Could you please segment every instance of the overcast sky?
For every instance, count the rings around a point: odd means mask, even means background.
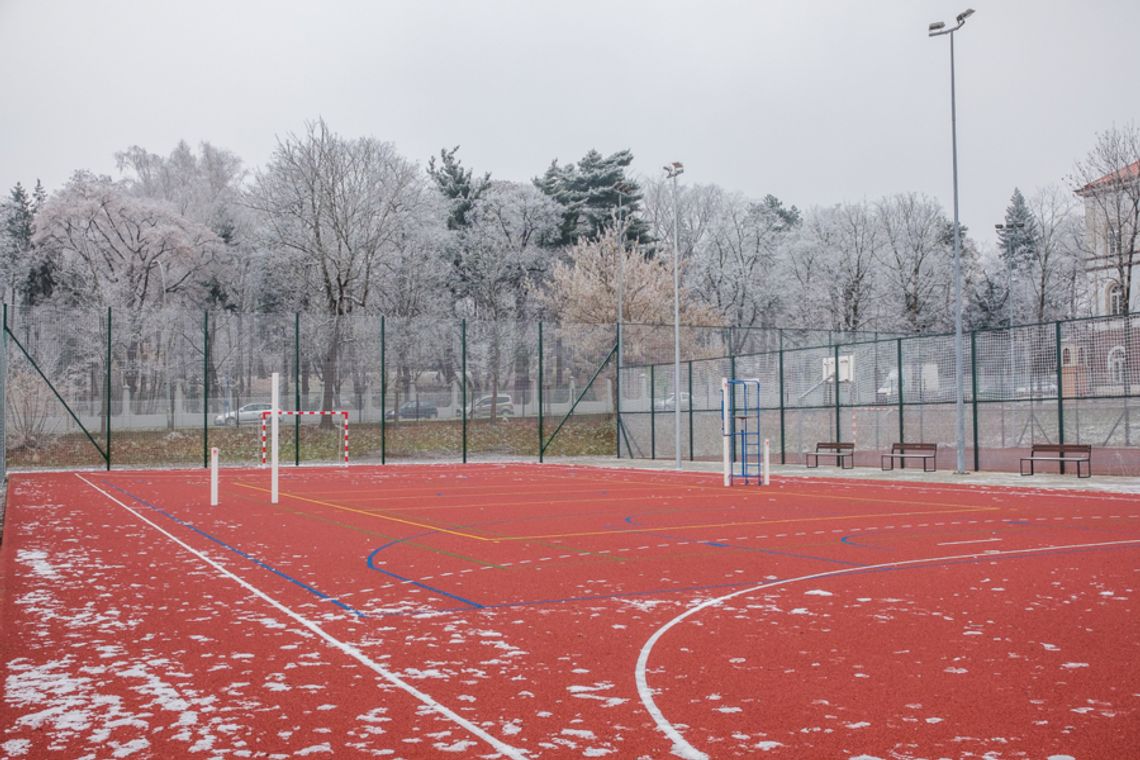
[[[256,168],[269,158],[277,137],[302,130],[305,122],[322,115],[343,136],[369,135],[393,142],[401,153],[422,163],[445,146],[461,145],[460,160],[497,178],[525,181],[543,172],[551,160],[576,161],[591,147],[606,153],[630,147],[638,174],[656,176],[667,161],[684,161],[683,182],[713,183],[757,197],[770,193],[803,208],[911,191],[932,194],[952,213],[949,38],[927,38],[928,22],[951,19],[971,2],[978,11],[956,35],[961,220],[985,247],[1015,185],[1026,191],[1063,180],[1102,130],[1140,120],[1140,83],[1136,53],[1140,8],[1138,0],[737,0],[666,1],[662,0],[413,0],[372,2],[0,0],[0,185],[5,193],[17,180],[55,190],[79,167],[114,175],[113,153],[133,144],[166,155],[179,139],[225,146]]]

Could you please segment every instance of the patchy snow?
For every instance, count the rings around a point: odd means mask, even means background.
[[[12,739],[0,745],[0,749],[2,749],[8,757],[19,757],[27,754],[30,745],[30,741],[26,739]]]
[[[329,742],[319,744],[310,746],[297,751],[292,754],[303,757],[320,753],[323,754],[333,754],[333,750]]]
[[[816,596],[827,597],[833,596],[833,593],[823,590],[818,589],[815,589],[804,592],[804,595],[812,596]]]
[[[464,752],[477,746],[478,742],[468,739],[461,739],[449,745],[441,742],[438,742],[433,745],[434,749],[444,752]]]
[[[1061,668],[1066,669],[1073,669],[1088,668],[1090,664],[1082,662],[1067,662],[1062,665]]]
[[[753,748],[763,751],[769,751],[785,745],[781,743],[782,742],[767,740],[756,743]]]
[[[46,552],[37,550],[28,550],[22,549],[17,552],[17,561],[28,566],[32,574],[39,577],[53,579],[57,578],[58,574],[54,566],[47,561],[48,556]]]

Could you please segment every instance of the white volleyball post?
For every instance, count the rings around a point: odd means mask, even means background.
[[[732,477],[731,473],[732,461],[731,401],[728,378],[722,378],[722,435],[723,457],[723,484],[727,487],[731,485]]]
[[[770,448],[769,439],[765,438],[763,442],[762,482],[762,485],[767,486],[770,484]]]
[[[279,389],[279,373],[274,372],[271,381],[272,385],[271,393],[271,504],[279,504]]]
[[[218,485],[219,451],[218,447],[212,447],[211,452],[210,465],[211,469],[210,492],[210,502],[211,506],[217,506],[219,502],[218,495]]]

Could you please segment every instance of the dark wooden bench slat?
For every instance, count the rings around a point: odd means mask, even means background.
[[[805,466],[809,468],[819,467],[819,456],[835,458],[838,465],[844,469],[853,469],[854,442],[817,442],[815,452],[805,452]],[[811,463],[814,457],[814,464]]]
[[[1020,467],[1020,475],[1035,475],[1035,462],[1042,461],[1054,461],[1063,464],[1068,462],[1077,464],[1077,477],[1091,477],[1091,460],[1092,446],[1088,444],[1036,444],[1031,447],[1030,456],[1021,458]],[[1025,468],[1025,462],[1029,462],[1029,472]],[[1088,466],[1082,469],[1082,464]]]
[[[892,444],[890,453],[881,454],[881,467],[882,471],[894,470],[894,459],[904,460],[912,458],[919,458],[923,460],[923,472],[934,472],[937,468],[937,444],[929,443],[906,443],[900,442]],[[934,466],[928,466],[928,462]]]

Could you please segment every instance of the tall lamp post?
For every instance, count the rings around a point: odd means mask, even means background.
[[[684,168],[681,162],[676,161],[664,166],[666,178],[672,180],[673,204],[674,208],[673,229],[674,326],[674,387],[673,391],[675,426],[675,466],[679,471],[682,467],[681,450],[681,407],[680,372],[679,302],[679,253],[677,177],[684,172]]]
[[[942,21],[930,23],[928,31],[930,37],[950,35],[951,105],[953,181],[955,310],[955,368],[956,422],[956,474],[965,474],[965,418],[964,395],[962,315],[963,308],[962,295],[961,241],[960,236],[956,124],[954,33],[963,26],[967,18],[975,12],[968,8],[956,17],[957,25],[948,29]]]
[[[634,191],[634,186],[620,180],[612,187],[618,193],[618,200],[616,224],[616,234],[618,245],[617,321],[617,361],[618,383],[620,389],[620,376],[623,367],[624,295],[624,278],[625,236],[626,230],[623,209],[623,198]],[[617,452],[620,459],[622,426],[620,390],[615,405],[618,431]]]

